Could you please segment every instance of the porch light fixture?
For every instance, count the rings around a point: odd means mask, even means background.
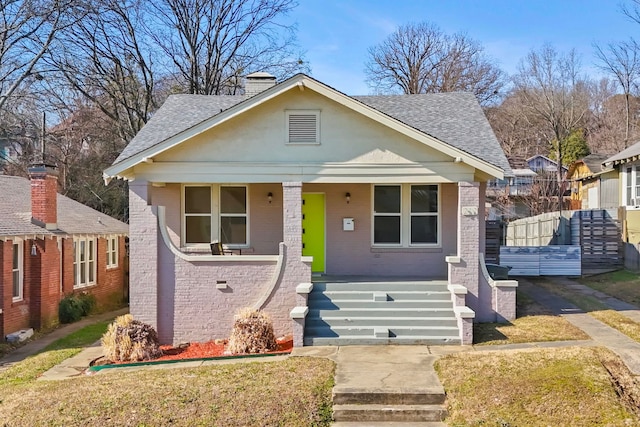
[[[345,195],[346,203],[349,204],[350,202],[351,196],[350,192],[347,192]]]
[[[31,251],[31,256],[37,256],[37,248],[35,244],[32,244]]]
[[[271,192],[269,192],[267,196],[268,202],[270,204],[272,203],[273,197],[273,193]]]

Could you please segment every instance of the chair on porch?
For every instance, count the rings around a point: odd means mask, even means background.
[[[225,245],[218,241],[213,241],[210,245],[212,255],[232,255],[234,254],[233,250],[226,247]],[[240,249],[236,249],[238,250],[240,256],[242,254]]]

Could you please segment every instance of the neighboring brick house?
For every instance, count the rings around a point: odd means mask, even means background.
[[[393,304],[391,292],[401,286],[386,281],[412,276],[443,286],[447,308],[460,329],[453,342],[470,343],[473,321],[503,321],[515,318],[515,282],[501,283],[490,280],[482,261],[486,181],[512,173],[503,152],[473,94],[465,93],[350,97],[302,73],[280,83],[264,72],[248,76],[244,96],[173,95],[156,113],[105,172],[106,179],[120,178],[129,181],[131,276],[130,311],[135,317],[156,327],[162,342],[179,342],[228,337],[236,310],[247,305],[270,313],[277,334],[293,334],[295,346],[303,344],[306,315],[320,311],[307,306],[314,281],[334,277],[366,276],[379,282],[374,303]],[[366,339],[377,342],[401,342],[381,324]],[[415,334],[442,329],[436,324],[413,328],[404,342],[430,342]]]
[[[128,225],[69,198],[57,193],[57,173],[54,167],[44,165],[36,165],[29,169],[30,180],[20,177],[0,175],[0,237],[1,241],[0,260],[3,267],[0,279],[0,330],[3,336],[27,328],[41,328],[58,323],[58,306],[61,299],[66,295],[82,291],[91,293],[95,296],[99,305],[112,304],[122,300],[127,289],[125,239],[128,232]]]

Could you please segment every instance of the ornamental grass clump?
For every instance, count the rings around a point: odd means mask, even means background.
[[[129,314],[118,317],[109,327],[107,331],[103,336],[101,340],[104,356],[108,359],[114,362],[133,362],[154,359],[162,356],[162,352],[160,348],[157,333],[152,326],[135,319]]]
[[[235,315],[233,329],[228,344],[227,351],[233,354],[250,354],[263,353],[277,349],[277,344],[271,319],[266,313],[250,308],[243,308]]]

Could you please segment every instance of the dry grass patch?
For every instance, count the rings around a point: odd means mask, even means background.
[[[330,360],[311,358],[290,358],[285,361],[211,366],[190,369],[180,368],[126,372],[113,372],[57,382],[38,381],[26,384],[0,387],[0,419],[9,426],[32,426],[36,425],[59,426],[161,426],[165,425],[242,426],[328,426],[331,416],[331,389],[333,385],[334,364]]]
[[[628,390],[622,394],[638,396],[638,385],[611,352],[602,348],[570,348],[502,352],[460,353],[443,357],[436,362],[436,369],[446,390],[449,416],[446,422],[453,426],[612,426],[638,425],[640,419],[633,411],[627,399],[620,398],[613,384],[625,384]],[[614,379],[609,373],[619,369]],[[604,368],[607,364],[615,368],[611,370]]]
[[[640,306],[640,275],[626,270],[619,271],[582,278],[578,280],[580,283],[607,294],[626,302],[632,304]]]
[[[626,335],[635,341],[640,342],[640,323],[634,321],[623,314],[612,309],[592,296],[584,295],[563,286],[559,286],[540,279],[536,283],[548,290],[566,299],[595,318]]]
[[[574,326],[562,317],[553,315],[550,311],[521,292],[517,292],[517,318],[512,322],[507,324],[493,323],[482,323],[474,325],[474,344],[485,345],[492,345],[554,341],[577,340],[590,338],[584,332]]]

